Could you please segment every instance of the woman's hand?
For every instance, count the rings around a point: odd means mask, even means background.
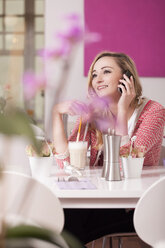
[[[69,100],[71,101],[66,101],[55,105],[54,108],[54,113],[63,114],[67,114],[72,116],[76,115],[80,115],[85,118],[88,114],[88,108],[86,104],[80,101],[74,100]]]
[[[57,115],[67,114],[72,116],[77,115],[81,116],[82,120],[82,122],[93,122],[95,123],[97,128],[101,131],[107,131],[109,127],[110,128],[114,128],[114,124],[115,122],[114,117],[111,112],[109,108],[109,100],[105,98],[101,98],[97,97],[98,98],[94,98],[89,102],[91,103],[86,104],[80,101],[75,100],[67,101],[55,105],[54,109],[54,113],[55,117],[57,113]]]
[[[132,107],[130,110],[130,105],[132,101],[135,97],[136,95],[134,85],[133,77],[131,75],[130,79],[124,74],[122,79],[119,80],[122,84],[119,85],[122,90],[122,93],[120,98],[118,102],[117,110],[116,123],[116,133],[123,136],[128,135],[128,120],[131,114],[134,109]]]
[[[134,84],[133,76],[130,77],[130,79],[124,74],[122,79],[118,80],[122,83],[118,86],[122,89],[122,93],[118,103],[118,109],[127,111],[130,105],[130,104],[135,97],[136,95],[135,91]]]
[[[56,151],[56,153],[63,154],[67,151],[68,145],[67,137],[66,136],[65,129],[62,116],[63,114],[67,114],[72,116],[77,115],[79,115],[84,116],[86,113],[87,105],[79,101],[75,101],[71,100],[72,101],[67,101],[56,104],[53,109],[53,138]]]

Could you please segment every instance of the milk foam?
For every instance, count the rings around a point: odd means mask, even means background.
[[[87,142],[80,141],[78,142],[69,142],[69,149],[87,149]]]

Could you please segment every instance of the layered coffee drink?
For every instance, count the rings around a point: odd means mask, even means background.
[[[78,142],[72,142],[70,141],[68,145],[69,149],[70,157],[70,165],[71,165],[81,170],[84,169],[87,164],[87,142],[80,141]]]

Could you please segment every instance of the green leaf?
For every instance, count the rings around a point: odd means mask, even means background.
[[[10,239],[21,239],[26,238],[24,239],[31,238],[35,238],[37,239],[46,241],[57,245],[58,247],[65,248],[69,247],[70,248],[84,248],[84,245],[73,235],[65,230],[63,230],[61,234],[58,234],[50,230],[36,226],[26,225],[20,225],[13,227],[9,227],[6,229],[6,233],[5,237],[7,240]]]
[[[74,235],[69,232],[65,230],[63,230],[61,234],[61,235],[69,246],[71,248],[84,248],[84,245],[80,242],[81,241],[74,236]]]
[[[41,240],[47,241],[53,244],[55,244],[62,248],[64,247],[63,244],[59,238],[60,235],[55,233],[54,232],[44,228],[36,227],[38,226],[24,225],[18,225],[20,226],[11,227],[7,228],[6,233],[6,237],[7,239],[11,239],[15,238],[16,239],[21,238],[19,239],[26,238],[35,238]]]
[[[18,109],[14,109],[14,110],[11,111],[11,110],[5,114],[0,114],[0,133],[9,136],[19,135],[28,138],[31,143],[35,148],[38,153],[39,153],[40,149],[40,146],[35,137],[34,131],[33,130],[30,124],[30,121],[27,115],[22,111]]]

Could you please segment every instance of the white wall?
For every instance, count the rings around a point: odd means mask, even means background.
[[[83,0],[45,0],[45,6],[46,10],[45,17],[45,35],[46,47],[52,46],[54,42],[53,35],[55,30],[59,30],[61,25],[61,19],[60,19],[63,14],[75,12],[79,14],[83,17],[84,10],[83,5]],[[70,99],[74,98],[84,100],[85,96],[87,84],[87,79],[83,75],[83,48],[82,44],[76,55],[76,58],[73,64],[71,72],[67,82],[67,87],[61,99]],[[159,102],[165,106],[165,96],[164,98],[165,90],[165,78],[141,78],[143,89],[143,95],[148,97]],[[45,127],[47,132],[47,136],[51,139],[51,127],[52,123],[51,116],[52,107],[55,102],[52,89],[46,91],[45,115],[46,118],[45,123]],[[47,63],[46,71],[50,77],[50,81],[57,83],[56,74],[58,74],[58,65],[53,67]]]
[[[29,145],[29,140],[25,139],[24,137],[18,136],[9,137],[3,136],[1,133],[0,138],[0,156],[2,164],[3,164],[6,166],[2,168],[5,170],[16,171],[18,172],[28,174],[26,175],[31,175],[31,171],[30,169],[28,157],[26,154],[25,149],[27,145],[28,143]]]
[[[164,106],[165,106],[165,78],[141,78],[141,81],[143,89],[143,95],[146,96],[151,99],[159,102],[160,103]]]
[[[61,17],[66,14],[73,13],[77,13],[82,16],[83,21],[83,0],[45,0],[46,4],[45,9],[46,10],[45,15],[45,39],[46,47],[52,47],[55,41],[53,38],[54,31],[60,30],[62,24]],[[76,52],[74,60],[71,62],[73,63],[71,69],[67,82],[66,81],[67,86],[61,97],[61,100],[72,99],[74,98],[83,100],[85,97],[87,86],[86,79],[83,75],[83,43],[78,48],[77,52]],[[51,128],[52,122],[51,117],[52,107],[56,100],[54,98],[54,94],[51,88],[46,91],[45,114],[45,129],[49,138],[51,138]],[[50,84],[56,85],[58,82],[58,77],[60,69],[58,64],[51,65],[47,63],[46,71],[50,78]]]

